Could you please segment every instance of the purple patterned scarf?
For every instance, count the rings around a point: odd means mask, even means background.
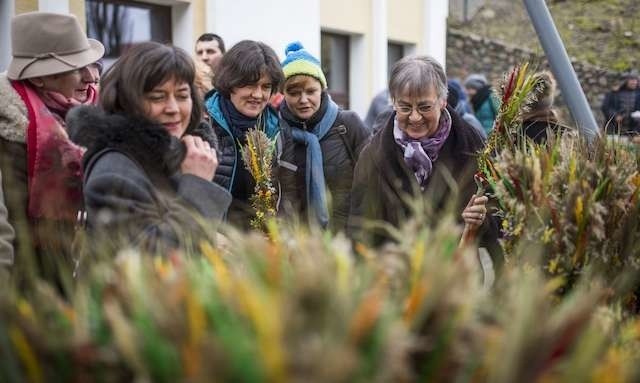
[[[433,169],[433,163],[437,160],[439,152],[450,133],[452,123],[450,113],[444,108],[439,121],[439,126],[434,136],[417,139],[413,139],[399,129],[397,119],[394,122],[394,128],[393,132],[396,143],[404,150],[404,160],[408,167],[413,171],[420,186],[424,187]]]

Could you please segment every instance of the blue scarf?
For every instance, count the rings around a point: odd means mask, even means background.
[[[225,119],[229,124],[229,126],[236,140],[240,140],[242,143],[246,142],[246,135],[249,129],[255,128],[258,123],[258,117],[248,117],[238,111],[229,98],[224,97],[220,97],[220,109]]]
[[[306,167],[305,172],[306,188],[307,210],[310,222],[317,221],[322,228],[326,228],[329,221],[329,215],[327,202],[323,163],[323,156],[320,144],[320,140],[327,134],[333,125],[338,115],[339,107],[333,102],[328,94],[324,93],[322,99],[322,103],[326,103],[326,110],[318,123],[307,131],[291,125],[292,135],[294,142],[303,144],[307,146],[306,157]]]

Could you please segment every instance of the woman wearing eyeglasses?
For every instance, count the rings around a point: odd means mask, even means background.
[[[380,223],[386,223],[398,229],[415,214],[428,214],[429,219],[436,219],[444,210],[453,208],[456,213],[462,212],[462,217],[467,229],[477,229],[485,223],[487,197],[474,195],[475,190],[474,175],[477,171],[476,154],[483,148],[484,142],[476,130],[461,119],[453,109],[447,106],[447,80],[442,66],[432,58],[424,56],[411,56],[403,59],[393,66],[389,82],[389,89],[394,111],[389,113],[383,126],[363,150],[356,165],[352,190],[349,229],[355,239],[377,245],[393,239]],[[416,205],[415,201],[424,203]]]

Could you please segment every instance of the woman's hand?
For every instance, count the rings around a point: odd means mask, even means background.
[[[487,212],[486,205],[488,201],[488,197],[484,196],[478,196],[474,194],[465,208],[462,213],[462,216],[465,224],[460,243],[460,248],[465,248],[474,242],[476,237],[476,233],[484,221]]]
[[[477,196],[474,194],[471,198],[469,202],[462,213],[462,216],[465,223],[465,231],[468,229],[477,229],[483,224],[487,211],[486,205],[488,201],[488,197],[484,196]]]
[[[217,156],[215,150],[211,148],[209,143],[196,136],[189,135],[185,135],[182,140],[186,147],[186,155],[181,164],[181,170],[183,174],[190,174],[210,181],[212,180],[218,165]]]

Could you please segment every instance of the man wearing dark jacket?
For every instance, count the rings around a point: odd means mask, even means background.
[[[640,90],[638,77],[634,75],[627,75],[619,88],[607,94],[603,102],[602,109],[605,119],[607,133],[635,135],[640,134],[640,116],[636,116],[640,113]]]

